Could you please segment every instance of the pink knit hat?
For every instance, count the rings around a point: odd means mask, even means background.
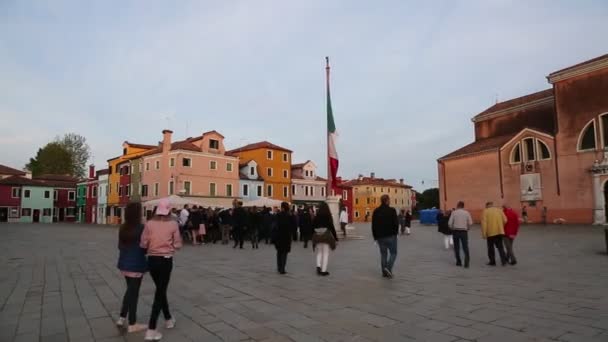
[[[161,198],[156,209],[156,215],[166,216],[167,215],[170,213],[170,203],[168,198]]]

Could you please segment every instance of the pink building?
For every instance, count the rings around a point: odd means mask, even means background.
[[[142,202],[172,195],[186,196],[206,206],[217,207],[229,207],[234,199],[238,197],[239,179],[239,158],[225,155],[224,136],[215,131],[206,132],[200,136],[172,143],[172,131],[164,129],[162,141],[157,148],[145,153],[141,156],[142,168]]]

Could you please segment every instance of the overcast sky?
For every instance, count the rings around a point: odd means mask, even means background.
[[[436,159],[474,140],[471,117],[499,101],[548,88],[546,74],[608,52],[608,1],[510,1],[504,0],[452,1],[337,1],[317,0],[295,1],[55,1],[0,0],[0,163],[21,169],[37,149],[58,135],[73,131],[87,137],[98,169],[107,166],[106,160],[120,154],[122,141],[152,144],[159,142],[163,128],[171,128],[178,139],[215,129],[225,135],[227,149],[265,139],[294,151],[294,162],[312,159],[325,174],[326,132],[324,56],[330,56],[332,67],[332,100],[339,139],[340,175],[347,178],[373,171],[381,178],[402,178],[419,190],[437,183]]]

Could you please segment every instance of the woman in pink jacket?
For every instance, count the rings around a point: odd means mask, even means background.
[[[173,253],[182,246],[182,241],[177,222],[171,217],[169,200],[165,198],[160,200],[154,217],[146,223],[141,239],[141,247],[147,249],[148,261],[148,269],[156,287],[152,309],[147,331],[145,335],[145,340],[150,341],[157,341],[161,339],[162,335],[156,328],[158,317],[162,309],[166,324],[166,328],[171,330],[175,325],[175,320],[170,314],[167,297],[167,290],[173,265]]]

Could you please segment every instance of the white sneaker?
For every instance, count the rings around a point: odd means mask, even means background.
[[[172,319],[167,320],[165,324],[166,328],[169,329],[173,329],[175,327],[176,323],[176,322],[175,318],[170,318]]]
[[[128,326],[128,333],[134,333],[146,330],[147,329],[147,325],[141,324],[136,324],[138,323],[131,325]]]
[[[144,340],[147,341],[158,341],[162,339],[162,334],[156,330],[147,330],[145,336]]]
[[[125,325],[126,319],[127,318],[122,317],[118,317],[120,318],[116,321],[116,325],[120,327],[123,327]]]

